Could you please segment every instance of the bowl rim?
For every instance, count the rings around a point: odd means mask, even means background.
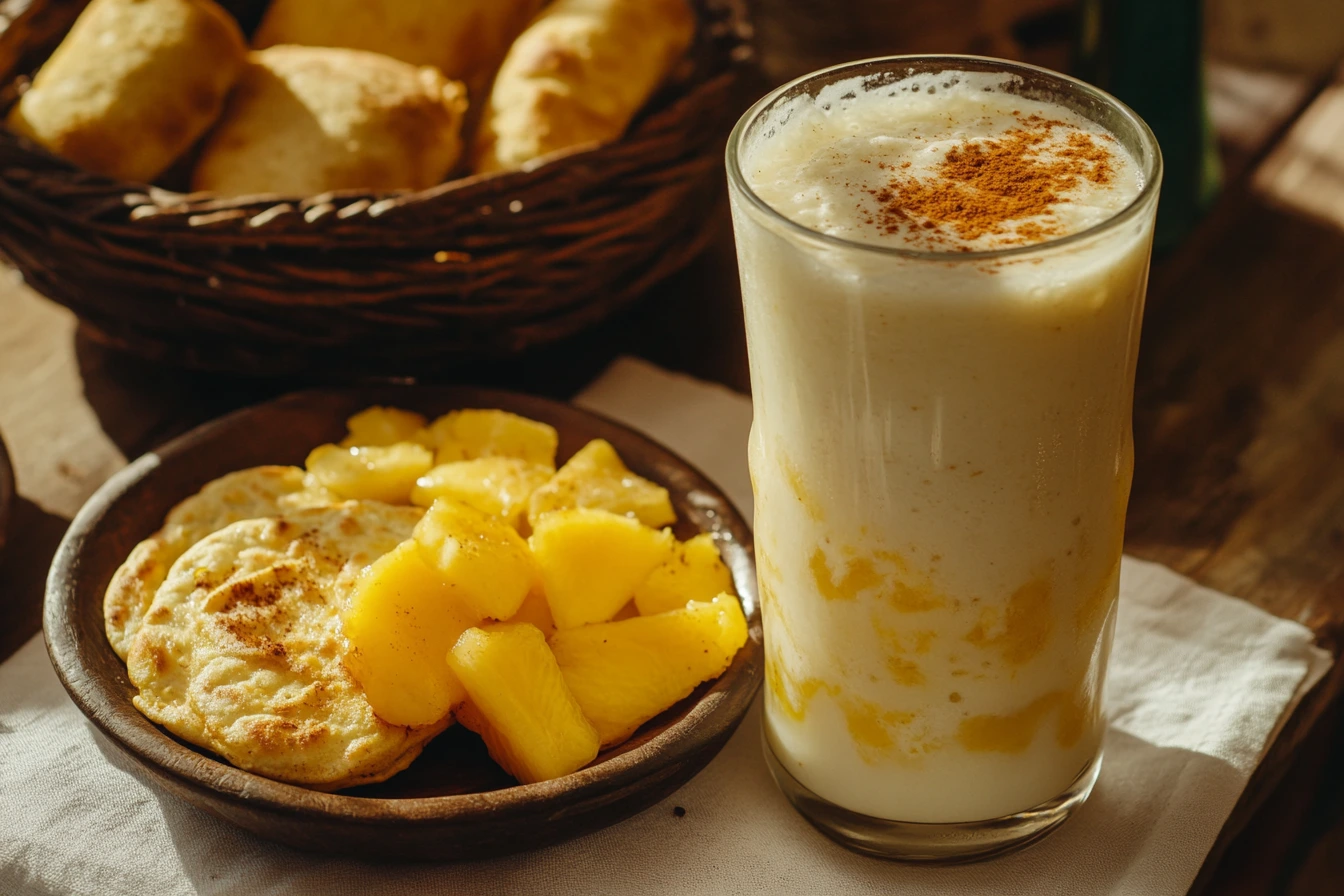
[[[649,436],[603,414],[576,405],[522,393],[460,385],[392,384],[369,387],[300,390],[225,414],[192,429],[140,457],[110,477],[84,504],[66,531],[52,561],[45,587],[43,630],[48,653],[59,680],[77,707],[101,732],[153,774],[166,775],[182,786],[244,802],[254,809],[306,819],[397,825],[467,821],[487,811],[495,819],[512,812],[533,811],[552,801],[557,811],[622,788],[683,762],[738,726],[763,682],[761,641],[750,636],[731,664],[685,714],[647,742],[558,779],[479,792],[425,797],[369,797],[314,790],[242,770],[209,753],[177,742],[157,725],[146,728],[128,720],[127,713],[140,713],[110,687],[107,679],[90,673],[79,657],[78,611],[81,604],[81,552],[86,541],[131,488],[153,473],[163,458],[191,451],[259,409],[303,402],[322,395],[431,390],[444,395],[471,394],[477,406],[506,407],[508,403],[548,406],[589,417],[622,431],[696,480],[692,491],[709,492],[723,508],[721,523],[742,549],[754,575],[754,550],[751,530],[732,500],[696,467]],[[759,601],[753,576],[749,594],[738,594],[750,629],[759,630]]]

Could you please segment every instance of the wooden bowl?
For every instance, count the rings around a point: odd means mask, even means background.
[[[605,418],[564,404],[502,392],[450,387],[374,387],[354,390],[301,392],[212,421],[144,456],[111,478],[80,510],[56,553],[47,584],[44,629],[50,656],[62,682],[78,707],[153,783],[200,808],[262,836],[302,849],[369,858],[448,861],[505,854],[544,846],[608,826],[656,803],[685,783],[721,749],[742,718],[762,682],[763,656],[751,533],[733,504],[703,474],[649,439]],[[311,447],[343,437],[346,417],[371,403],[407,407],[431,416],[462,407],[501,408],[552,424],[559,431],[562,460],[593,438],[606,438],[636,472],[669,488],[679,519],[678,538],[712,531],[733,577],[749,623],[749,640],[725,673],[643,727],[629,741],[602,753],[588,768],[554,781],[518,786],[491,761],[477,737],[457,725],[436,739],[409,769],[384,783],[326,794],[275,781],[236,768],[165,733],[132,707],[134,688],[103,633],[102,600],[109,579],[136,542],[157,530],[169,508],[210,480],[233,470],[261,464],[301,464]]]

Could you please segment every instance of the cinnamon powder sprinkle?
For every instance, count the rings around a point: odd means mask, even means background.
[[[879,206],[873,223],[888,233],[920,230],[930,244],[947,243],[946,235],[938,232],[947,227],[962,241],[970,242],[985,236],[997,236],[996,246],[1024,245],[1064,234],[1061,226],[1050,217],[1055,205],[1083,179],[1099,185],[1109,184],[1113,176],[1112,153],[1089,134],[1073,131],[1062,142],[1053,138],[1053,129],[1068,126],[1065,122],[1033,115],[1020,118],[1021,124],[995,139],[965,142],[948,150],[934,177],[926,180],[901,175],[894,166],[879,164],[896,172],[886,187],[868,190]],[[957,246],[963,252],[971,247]]]

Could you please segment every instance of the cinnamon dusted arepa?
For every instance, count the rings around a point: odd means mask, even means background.
[[[315,482],[301,468],[289,466],[262,466],[235,471],[206,484],[199,492],[183,500],[167,513],[162,529],[138,544],[114,574],[104,597],[104,623],[109,642],[123,660],[144,615],[173,563],[190,547],[208,535],[240,520],[274,516],[286,510],[338,503],[342,499]]]
[[[429,739],[450,724],[451,716],[414,728],[388,724],[374,713],[363,690],[347,670],[341,618],[361,570],[408,538],[424,511],[372,502],[348,502],[335,506],[294,511],[273,518],[241,521],[204,538],[181,556],[160,588],[131,646],[127,668],[140,693],[133,700],[140,711],[181,738],[215,752],[233,765],[278,780],[329,791],[384,780],[409,765]]]
[[[461,153],[461,125],[466,106],[465,87],[431,67],[417,67],[376,53],[336,48],[281,45],[252,53],[219,122],[207,138],[193,176],[192,189],[230,195],[278,194],[307,195],[342,189],[382,190],[427,188],[443,180]]]

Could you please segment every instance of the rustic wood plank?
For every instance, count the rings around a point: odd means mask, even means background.
[[[1194,257],[1176,258],[1153,280],[1136,391],[1136,437],[1139,458],[1126,547],[1227,591],[1248,597],[1272,612],[1313,626],[1327,646],[1339,649],[1344,612],[1344,461],[1344,229],[1304,216],[1255,191],[1240,191],[1215,213],[1191,242]],[[1295,127],[1280,149],[1305,143]],[[1335,144],[1333,154],[1344,165],[1344,144]],[[1318,121],[1315,103],[1302,123]]]
[[[1344,229],[1298,210],[1261,188],[1261,176],[1235,186],[1184,250],[1153,278],[1135,399],[1136,477],[1127,532],[1127,549],[1312,628],[1320,644],[1338,656],[1344,647]],[[1277,803],[1257,812],[1302,753],[1301,748],[1344,693],[1344,666],[1337,665],[1298,708],[1256,771],[1197,880],[1194,892],[1223,893],[1250,863],[1278,868],[1291,857],[1278,837],[1236,837],[1253,820],[1280,830],[1296,820],[1292,803]],[[1338,126],[1334,88],[1324,91],[1283,139],[1263,168],[1292,167],[1301,147],[1320,148],[1311,130]],[[1326,153],[1344,164],[1344,145],[1336,143]],[[1240,892],[1275,892],[1278,875],[1264,887]]]
[[[1293,71],[1318,71],[1328,69],[1344,50],[1344,5],[1335,0],[1205,0],[1206,43],[1214,52],[1253,67]]]
[[[1344,143],[1344,69],[1340,69],[1335,83],[1326,88],[1257,171],[1253,183],[1254,190],[1270,202],[1294,212],[1317,218],[1328,225],[1344,229],[1344,154],[1340,148]]]
[[[1239,179],[1266,148],[1276,142],[1275,138],[1285,123],[1295,120],[1305,101],[1314,97],[1322,78],[1295,72],[1282,72],[1250,68],[1216,57],[1209,60],[1205,68],[1208,111],[1211,123],[1218,137],[1225,178],[1231,181]]]

